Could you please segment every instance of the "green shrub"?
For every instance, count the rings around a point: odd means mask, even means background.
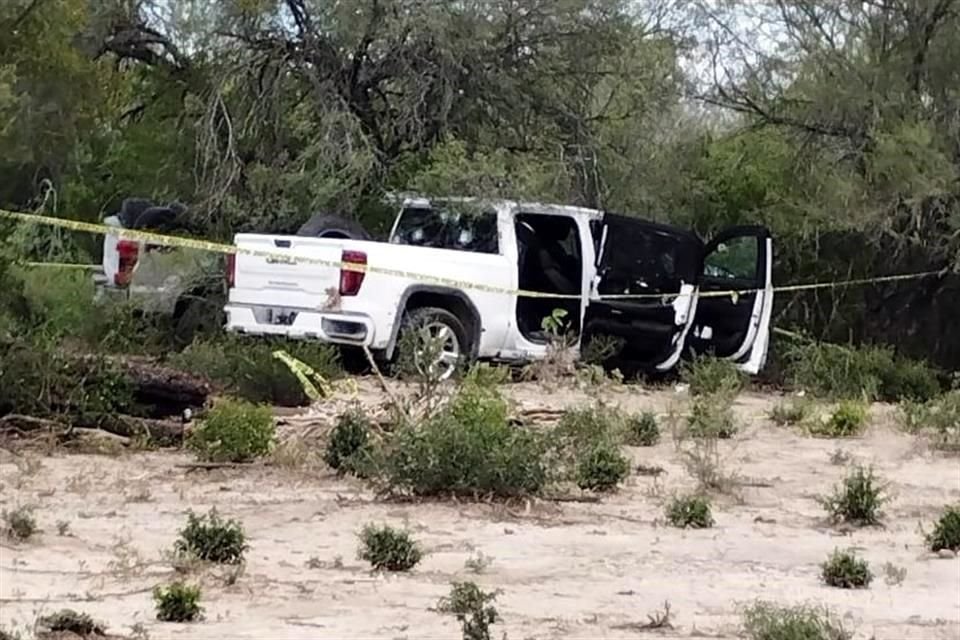
[[[274,357],[274,351],[282,350],[302,362],[327,379],[334,379],[342,375],[338,351],[329,345],[313,341],[225,335],[216,338],[197,341],[171,358],[171,364],[178,368],[204,377],[224,387],[226,391],[251,402],[288,406],[301,406],[311,403],[298,379],[283,362]]]
[[[842,484],[835,488],[833,495],[820,498],[819,502],[827,511],[832,520],[845,522],[862,526],[879,524],[882,515],[881,507],[889,499],[884,495],[886,487],[880,484],[872,469],[859,466],[844,479]]]
[[[405,424],[397,431],[384,457],[388,484],[392,489],[420,495],[479,495],[513,496],[539,492],[549,480],[544,440],[539,434],[508,424],[506,403],[496,390],[467,381],[463,384],[457,394],[445,408],[419,425]]]
[[[933,447],[949,451],[960,451],[960,389],[949,392],[938,398],[924,403],[912,402],[907,402],[901,405],[901,423],[908,432],[929,436],[933,441]]]
[[[679,528],[692,528],[699,529],[712,527],[714,523],[711,511],[711,504],[707,497],[699,495],[688,495],[690,496],[674,497],[666,507],[666,517],[669,525]]]
[[[498,596],[499,592],[485,592],[473,582],[454,582],[452,586],[450,595],[441,599],[436,606],[437,610],[442,613],[454,614],[461,624],[463,640],[491,640],[490,626],[496,623],[499,619],[499,615],[496,609],[492,604]]]
[[[779,426],[797,425],[805,421],[809,418],[811,411],[811,403],[803,399],[796,398],[788,402],[782,402],[776,405],[771,411],[769,415],[770,419]]]
[[[188,513],[187,526],[179,532],[179,539],[175,542],[174,551],[181,556],[221,564],[241,564],[248,547],[242,525],[236,520],[223,520],[214,508],[207,515],[196,516],[192,511]]]
[[[651,412],[644,412],[640,414],[630,416],[626,422],[626,432],[625,443],[631,446],[639,446],[646,447],[655,446],[660,441],[660,430],[658,424],[656,415]]]
[[[687,433],[694,437],[728,439],[737,433],[738,429],[732,406],[732,398],[722,395],[705,395],[694,398],[690,414],[687,419],[688,429]]]
[[[821,575],[823,582],[829,586],[841,588],[866,588],[872,582],[873,576],[866,561],[857,557],[853,551],[845,551],[835,550],[821,566],[822,571]]]
[[[369,473],[369,465],[372,449],[370,441],[370,433],[372,425],[369,419],[360,407],[354,407],[340,415],[330,437],[324,457],[325,462],[339,474],[352,473],[361,477],[366,477]]]
[[[787,375],[792,384],[820,396],[835,399],[863,397],[888,401],[910,400],[927,401],[940,393],[941,389],[936,371],[922,362],[897,357],[890,348],[867,346],[855,348],[825,343],[807,342],[790,346],[785,355],[787,363]]]
[[[602,441],[584,453],[576,467],[576,474],[577,484],[581,489],[600,492],[613,491],[629,474],[630,466],[628,461],[614,444]]]
[[[408,571],[419,563],[423,555],[419,545],[412,538],[408,532],[395,529],[389,526],[382,526],[366,525],[360,533],[360,544],[359,558],[370,563],[375,570],[384,570],[394,572],[401,572]]]
[[[2,515],[5,532],[8,536],[16,540],[24,541],[32,537],[38,530],[36,520],[34,516],[32,508],[23,506],[11,511],[3,510]]]
[[[95,635],[102,636],[106,634],[103,626],[95,622],[88,614],[80,613],[70,609],[63,609],[55,613],[37,618],[37,625],[52,632],[69,632],[81,637]]]
[[[36,269],[23,269],[18,271],[23,285],[22,294],[29,302],[31,311],[38,323],[35,330],[53,338],[70,337],[88,337],[107,326],[100,321],[104,310],[98,309],[94,303],[94,283],[88,272],[80,270]]]
[[[840,622],[828,610],[803,605],[787,607],[768,602],[758,601],[743,609],[742,623],[744,636],[747,640],[851,640],[853,636],[843,628]]]
[[[862,402],[852,401],[845,401],[838,405],[832,414],[819,421],[812,421],[809,426],[810,433],[814,435],[835,438],[851,437],[861,434],[866,426],[869,415],[868,409]]]
[[[106,419],[118,413],[134,413],[133,391],[129,381],[115,363],[99,356],[79,357],[62,350],[56,343],[34,335],[21,337],[9,342],[0,341],[0,407],[0,415],[10,412],[41,417],[69,418],[74,424],[85,426],[98,426]]]
[[[933,399],[943,392],[938,372],[924,362],[903,358],[899,358],[889,365],[882,368],[880,372],[880,399],[891,402],[908,400],[917,401],[928,401]]]
[[[246,462],[269,453],[274,443],[275,429],[272,412],[269,407],[254,405],[243,401],[231,400],[221,400],[214,406],[190,435],[187,444],[203,460],[218,462]]]
[[[947,506],[937,522],[932,532],[926,536],[926,541],[931,551],[936,552],[943,550],[950,550],[956,552],[960,552],[960,505],[954,506]]]
[[[175,582],[164,588],[159,586],[154,589],[153,596],[156,606],[158,620],[166,622],[191,622],[199,619],[203,610],[199,603],[201,596],[201,590],[199,586],[190,586],[180,582]]]
[[[690,393],[694,396],[704,396],[720,394],[726,396],[734,396],[742,390],[744,379],[742,373],[733,361],[709,356],[699,356],[693,360],[685,363],[681,368],[681,380],[689,386]]]
[[[480,362],[473,365],[468,369],[464,378],[465,383],[470,384],[487,389],[491,389],[510,382],[511,380],[511,372],[510,368],[506,366],[494,365],[484,362]]]
[[[619,440],[624,429],[625,419],[621,412],[613,408],[598,403],[590,406],[569,408],[565,410],[551,437],[566,446],[570,446],[576,448],[593,446],[596,442]]]

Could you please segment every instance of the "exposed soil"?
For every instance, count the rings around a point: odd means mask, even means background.
[[[0,628],[29,629],[37,617],[66,607],[90,614],[115,634],[131,635],[136,624],[152,638],[312,638],[460,638],[457,621],[432,609],[454,579],[470,579],[503,592],[496,603],[504,622],[495,627],[495,637],[553,639],[557,638],[734,637],[738,636],[738,605],[760,597],[786,604],[811,602],[831,605],[860,638],[931,640],[960,638],[960,559],[926,552],[920,525],[928,530],[945,504],[960,501],[960,460],[930,451],[922,442],[894,430],[889,408],[875,407],[872,426],[864,437],[845,441],[814,439],[774,425],[765,418],[775,397],[747,394],[736,406],[745,428],[724,447],[725,465],[745,479],[739,497],[718,497],[714,505],[715,529],[682,532],[662,525],[663,504],[670,495],[693,487],[668,433],[656,448],[628,449],[636,464],[664,468],[660,476],[633,475],[621,491],[596,503],[380,503],[363,483],[336,478],[327,472],[304,473],[269,467],[199,470],[176,467],[192,460],[186,455],[161,452],[110,456],[0,452],[1,507],[33,505],[42,532],[24,544],[4,540],[0,549]],[[230,570],[220,569],[189,577],[204,584],[205,621],[193,625],[156,622],[150,590],[177,577],[163,553],[171,548],[188,509],[205,511],[212,507],[244,522],[250,541],[246,570],[231,586]],[[855,529],[829,526],[815,497],[828,492],[845,474],[845,467],[830,460],[839,448],[891,481],[883,528]],[[377,576],[356,558],[357,531],[369,521],[408,526],[429,553],[409,575]],[[839,590],[822,585],[818,566],[837,547],[858,549],[878,576],[868,590]],[[632,409],[682,410],[684,394],[625,387],[604,392],[604,400]],[[589,399],[579,391],[547,392],[535,385],[512,385],[508,393],[524,405],[559,407]],[[639,629],[664,602],[670,602],[672,630]],[[493,560],[478,576],[463,566],[478,551]],[[363,381],[357,398],[370,404],[384,399],[370,381]],[[907,570],[901,584],[889,584],[883,575],[885,563]],[[68,535],[58,535],[58,521],[69,522]]]

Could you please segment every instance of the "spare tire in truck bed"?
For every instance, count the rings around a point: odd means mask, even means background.
[[[150,200],[145,198],[127,198],[122,202],[121,209],[117,216],[120,221],[122,226],[126,228],[134,228],[137,220],[143,212],[155,204]]]
[[[170,231],[174,229],[176,225],[177,215],[177,210],[171,207],[157,206],[153,206],[148,208],[141,213],[133,226],[136,229],[158,231]]]
[[[372,240],[372,236],[357,222],[337,215],[321,213],[315,215],[300,227],[296,235],[323,238],[332,238],[362,240]]]

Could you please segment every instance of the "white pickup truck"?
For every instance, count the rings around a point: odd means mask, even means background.
[[[123,304],[138,315],[161,317],[172,320],[176,337],[188,344],[195,332],[219,327],[224,293],[224,271],[221,257],[216,254],[198,250],[159,246],[106,234],[104,238],[101,268],[93,274],[96,300],[104,304]],[[143,198],[129,198],[124,200],[119,210],[102,221],[105,226],[163,233],[183,233],[178,220],[187,210],[179,204],[159,206]]]
[[[459,364],[476,359],[512,362],[530,361],[546,357],[550,338],[542,329],[543,319],[563,308],[577,348],[593,335],[613,336],[623,345],[618,359],[639,364],[649,370],[666,371],[676,366],[685,350],[733,359],[747,373],[758,373],[767,357],[773,299],[772,276],[773,243],[769,232],[760,226],[728,229],[708,243],[682,229],[591,209],[500,201],[406,199],[386,243],[360,239],[349,229],[287,235],[237,234],[234,244],[243,251],[232,260],[226,329],[232,332],[318,340],[341,345],[367,346],[385,362],[393,358],[401,331],[425,328],[443,344],[437,365],[449,376]],[[366,264],[367,271],[321,265],[316,262]],[[555,298],[518,295],[518,290],[556,294]]]

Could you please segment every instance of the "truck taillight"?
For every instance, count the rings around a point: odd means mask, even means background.
[[[114,281],[115,285],[123,287],[128,286],[132,279],[134,269],[138,261],[139,255],[139,243],[129,240],[119,240],[116,246],[116,250],[119,256],[118,269],[114,276]]]
[[[226,279],[228,287],[234,287],[236,279],[236,254],[231,253],[226,255]]]
[[[340,276],[340,287],[339,292],[341,296],[353,296],[357,295],[361,287],[365,277],[365,270],[354,270],[341,267]],[[365,267],[367,264],[367,257],[366,253],[359,251],[343,250],[341,258],[343,263]]]

